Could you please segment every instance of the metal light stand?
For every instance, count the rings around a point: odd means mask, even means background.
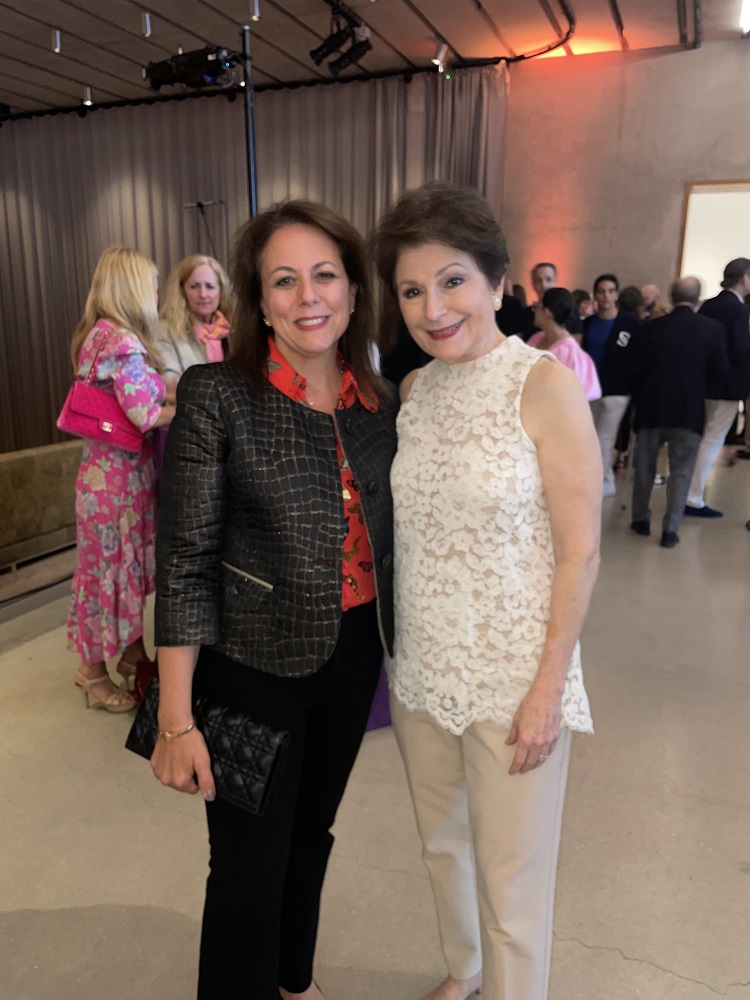
[[[252,64],[250,46],[250,25],[242,25],[244,86],[247,154],[248,181],[250,216],[254,217],[257,213],[257,172],[255,142],[254,97],[252,74]]]
[[[198,201],[190,203],[184,203],[183,209],[190,209],[197,208],[202,218],[206,232],[206,235],[212,255],[215,259],[219,259],[206,213],[204,208],[219,205],[225,206],[225,201],[221,198],[220,200],[202,201]]]

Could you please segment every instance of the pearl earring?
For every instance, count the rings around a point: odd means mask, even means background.
[[[269,327],[272,325],[268,318],[264,315],[263,317],[263,321],[266,326]]]
[[[493,298],[493,302],[494,310],[497,311],[501,309],[502,303],[502,296],[496,294]]]

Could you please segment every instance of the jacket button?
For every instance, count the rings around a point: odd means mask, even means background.
[[[392,556],[390,553],[386,553],[381,559],[381,567],[385,569],[389,568],[392,562]]]
[[[380,485],[377,481],[373,481],[368,484],[367,489],[368,493],[372,496],[376,496],[380,491]]]
[[[347,417],[344,422],[344,427],[347,433],[353,433],[355,424],[352,417]]]

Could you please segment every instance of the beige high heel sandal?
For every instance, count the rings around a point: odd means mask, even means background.
[[[117,687],[107,674],[94,678],[86,678],[79,668],[76,672],[74,679],[76,686],[82,690],[88,709],[98,708],[114,714],[122,713],[130,711],[135,707],[135,701],[129,693]],[[101,698],[93,692],[93,688],[100,683],[109,683],[113,688],[108,696]]]
[[[122,658],[117,662],[116,671],[122,678],[121,688],[127,692],[132,692],[135,683],[136,669],[136,665]]]

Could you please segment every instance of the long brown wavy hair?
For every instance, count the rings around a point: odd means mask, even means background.
[[[264,326],[261,308],[262,290],[261,269],[264,250],[274,233],[287,225],[303,225],[319,230],[337,245],[347,277],[357,288],[354,310],[347,328],[339,342],[339,348],[363,390],[368,386],[380,397],[388,396],[385,381],[374,371],[372,349],[376,342],[376,316],[371,265],[361,236],[349,222],[326,206],[306,200],[295,200],[277,204],[254,218],[242,227],[236,238],[232,258],[232,277],[238,301],[238,309],[232,348],[229,359],[241,369],[258,395],[262,394],[267,387],[266,370],[268,355],[268,328]]]

